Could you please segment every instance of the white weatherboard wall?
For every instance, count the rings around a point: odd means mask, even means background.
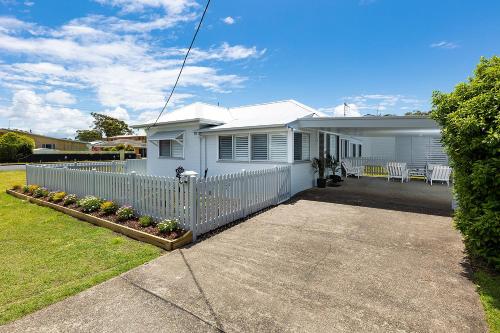
[[[165,126],[164,125],[156,126],[149,131],[148,132],[148,137],[157,132],[170,131],[184,131],[184,158],[176,158],[160,157],[158,141],[150,141],[148,138],[147,146],[148,150],[147,169],[148,174],[160,176],[174,177],[176,168],[181,166],[186,170],[192,170],[200,173],[200,136],[194,133],[200,126],[196,123],[190,123],[175,126],[171,125]]]
[[[222,161],[218,160],[218,134],[214,134],[204,133],[202,143],[202,169],[208,168],[207,176],[220,175],[239,172],[244,169],[248,171],[263,170],[275,166],[291,165],[291,170],[292,176],[291,185],[292,195],[312,187],[314,183],[314,176],[312,167],[310,162],[293,162],[293,133],[291,129],[278,128],[274,129],[267,129],[239,131],[233,131],[222,134],[225,135],[243,135],[261,133],[287,134],[288,146],[286,160],[280,161]],[[311,158],[318,155],[317,138],[317,130],[310,132],[310,142]],[[206,157],[205,154],[205,146],[206,148]]]

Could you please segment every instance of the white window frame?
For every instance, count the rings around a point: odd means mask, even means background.
[[[217,162],[245,162],[249,163],[253,162],[258,163],[287,163],[289,154],[288,147],[288,133],[284,131],[272,131],[268,132],[254,132],[240,133],[222,134],[218,134],[217,137],[216,148],[217,146]],[[284,135],[287,142],[286,158],[278,160],[271,160],[271,138],[273,134],[277,134]],[[265,133],[267,140],[267,160],[256,160],[252,159],[252,135],[261,135]],[[227,137],[232,136],[232,159],[220,159],[220,137]],[[247,137],[247,159],[238,159],[236,156],[236,137]]]
[[[293,146],[292,144],[293,150],[293,162],[310,162],[311,160],[311,133],[302,131],[294,131],[293,134]],[[300,133],[301,135],[301,159],[296,161],[295,157],[295,133]],[[303,135],[307,135],[309,139],[308,140],[308,157],[304,159],[304,148],[303,144],[304,138],[303,140]]]
[[[175,139],[162,140],[158,140],[158,157],[161,159],[177,159],[177,160],[186,158],[185,157],[185,133],[182,133]],[[161,151],[160,147],[161,145],[161,141],[170,141],[170,154],[169,156],[163,155],[161,155]],[[173,149],[172,149],[174,141],[181,145],[182,149],[182,155],[180,156],[172,156],[172,153]]]

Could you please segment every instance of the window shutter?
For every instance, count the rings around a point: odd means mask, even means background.
[[[159,156],[166,157],[170,157],[171,155],[171,141],[169,140],[160,140],[159,143]]]
[[[234,137],[235,143],[235,160],[242,161],[247,161],[249,157],[248,146],[248,136],[236,136]]]
[[[219,136],[219,159],[222,160],[232,160],[233,158],[233,140],[232,136]]]
[[[295,132],[294,135],[294,160],[302,160],[302,133]]]
[[[310,134],[308,133],[302,133],[302,160],[309,160],[310,158]]]
[[[267,134],[255,134],[251,135],[251,156],[252,160],[267,160],[268,158],[268,139]]]
[[[287,137],[286,133],[284,134],[283,134],[279,133],[281,134],[271,134],[270,137],[270,160],[275,161],[287,161],[287,148],[288,150],[287,141]]]

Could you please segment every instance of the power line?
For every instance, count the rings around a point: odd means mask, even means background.
[[[148,126],[146,130],[148,130],[152,127],[156,125],[159,119],[165,110],[176,88],[184,68],[188,57],[190,52],[192,48],[203,21],[211,0],[208,0],[198,25],[189,47],[187,51],[182,64],[178,75],[176,80],[166,101],[161,111],[155,121],[152,125]]]

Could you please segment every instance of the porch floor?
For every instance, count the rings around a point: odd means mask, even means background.
[[[307,200],[326,202],[385,209],[426,214],[445,216],[451,216],[452,187],[445,184],[438,183],[431,185],[427,184],[423,179],[412,179],[410,182],[402,183],[396,180],[387,181],[386,177],[369,177],[365,176],[358,179],[350,177],[339,183],[339,187],[315,188],[307,190],[296,195],[293,199],[298,200],[302,199]]]

